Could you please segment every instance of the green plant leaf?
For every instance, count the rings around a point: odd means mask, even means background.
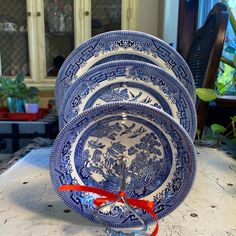
[[[213,89],[201,88],[197,88],[196,91],[197,96],[203,101],[208,102],[215,100],[217,98],[217,94],[216,93]]]
[[[230,117],[232,121],[236,123],[236,115],[232,117]]]
[[[219,124],[212,124],[210,127],[214,134],[215,133],[224,133],[226,130],[227,129],[223,126]]]
[[[226,92],[226,85],[222,83],[216,83],[216,86],[219,94],[222,95]]]
[[[30,87],[29,89],[29,93],[32,95],[37,95],[39,93],[39,89],[36,87]]]
[[[197,129],[196,132],[197,139],[200,140],[201,130]]]
[[[9,77],[1,77],[0,79],[2,91],[2,95],[3,94],[5,98],[6,97],[24,98],[27,92],[27,88],[24,82],[24,76],[22,75],[17,75],[15,79],[13,79]]]
[[[17,74],[15,81],[15,83],[19,84],[23,83],[24,79],[24,75],[22,74]]]
[[[197,129],[196,131],[197,135],[200,135],[201,134],[201,130]]]

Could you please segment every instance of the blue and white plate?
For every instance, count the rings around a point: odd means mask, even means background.
[[[143,61],[160,66],[177,78],[187,89],[194,101],[195,101],[195,85],[193,77],[189,68],[184,59],[180,56],[176,50],[163,41],[155,37],[145,33],[134,31],[127,31],[122,30],[118,31],[113,31],[104,33],[96,36],[88,40],[72,51],[63,64],[57,77],[56,84],[55,94],[58,111],[64,95],[69,86],[90,68],[96,65],[116,60],[132,60]]]
[[[172,212],[182,203],[189,192],[194,181],[196,169],[196,155],[193,143],[186,131],[169,115],[157,108],[145,104],[128,102],[114,102],[90,108],[70,121],[60,132],[53,145],[50,160],[50,173],[52,182],[55,189],[64,184],[77,184],[96,187],[118,194],[120,187],[120,168],[119,161],[121,156],[126,156],[125,185],[125,190],[127,197],[154,201],[156,215],[161,218]],[[95,221],[94,214],[96,207],[93,202],[99,195],[87,192],[71,191],[61,191],[59,195],[69,207],[91,221]],[[139,221],[121,202],[110,208],[99,212],[100,219],[106,224],[112,227],[135,227],[140,225]],[[137,213],[142,216],[147,223],[154,222],[153,218],[140,208]]]
[[[60,128],[61,128],[74,117],[81,113],[82,111],[94,106],[116,101],[128,101],[145,103],[156,107],[166,112],[182,125],[193,140],[196,130],[196,125],[197,121],[196,116],[195,107],[189,94],[185,88],[178,80],[163,69],[145,62],[133,61],[114,61],[116,62],[105,63],[97,66],[91,69],[71,85],[67,92],[60,108],[59,116]]]

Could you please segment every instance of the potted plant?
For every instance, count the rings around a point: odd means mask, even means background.
[[[39,97],[38,96],[39,90],[35,87],[31,87],[27,89],[27,91],[26,95],[24,99],[25,112],[30,113],[37,113],[39,109],[39,104],[38,106],[39,101]]]
[[[24,104],[23,100],[27,93],[27,88],[23,81],[24,81],[24,76],[20,74],[18,74],[15,79],[10,78],[6,77],[0,77],[0,95],[4,97],[6,100],[7,106],[10,112],[24,112]]]
[[[7,106],[10,112],[23,112],[25,111],[29,113],[37,113],[38,111],[38,105],[39,99],[38,95],[39,91],[36,87],[32,87],[28,88],[24,82],[24,77],[22,74],[18,74],[15,79],[14,79],[7,77],[0,77],[0,96],[5,98],[6,100]]]

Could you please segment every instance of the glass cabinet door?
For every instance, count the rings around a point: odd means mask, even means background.
[[[74,9],[73,0],[44,0],[44,21],[45,37],[45,41],[46,73],[45,71],[46,76],[56,76],[61,66],[65,59],[74,48]]]
[[[27,23],[27,9],[26,0],[0,0],[0,62],[0,75],[5,76],[14,76],[18,73],[22,73],[25,75],[30,76],[29,59],[29,53]]]
[[[115,0],[111,1],[105,0],[92,0],[91,3],[92,20],[91,25],[92,27],[91,32],[92,36],[94,36],[101,33],[114,30],[120,30],[121,28],[121,15],[122,9],[121,4],[122,0]]]
[[[134,18],[130,13],[136,0],[0,0],[0,75],[7,76],[14,76],[18,73],[23,73],[26,77],[26,81],[29,86],[37,86],[41,89],[49,90],[53,90],[55,85],[55,78],[61,65],[65,59],[73,50],[90,37],[107,31],[134,28],[131,24]]]

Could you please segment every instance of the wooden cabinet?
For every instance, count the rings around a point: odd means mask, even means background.
[[[0,73],[4,76],[13,76],[22,71],[26,76],[26,81],[28,85],[38,86],[41,90],[53,90],[55,85],[55,80],[58,68],[72,50],[90,37],[103,32],[120,29],[135,29],[135,19],[136,5],[135,0],[116,0],[112,1],[108,0],[0,0],[1,7],[0,10]]]

